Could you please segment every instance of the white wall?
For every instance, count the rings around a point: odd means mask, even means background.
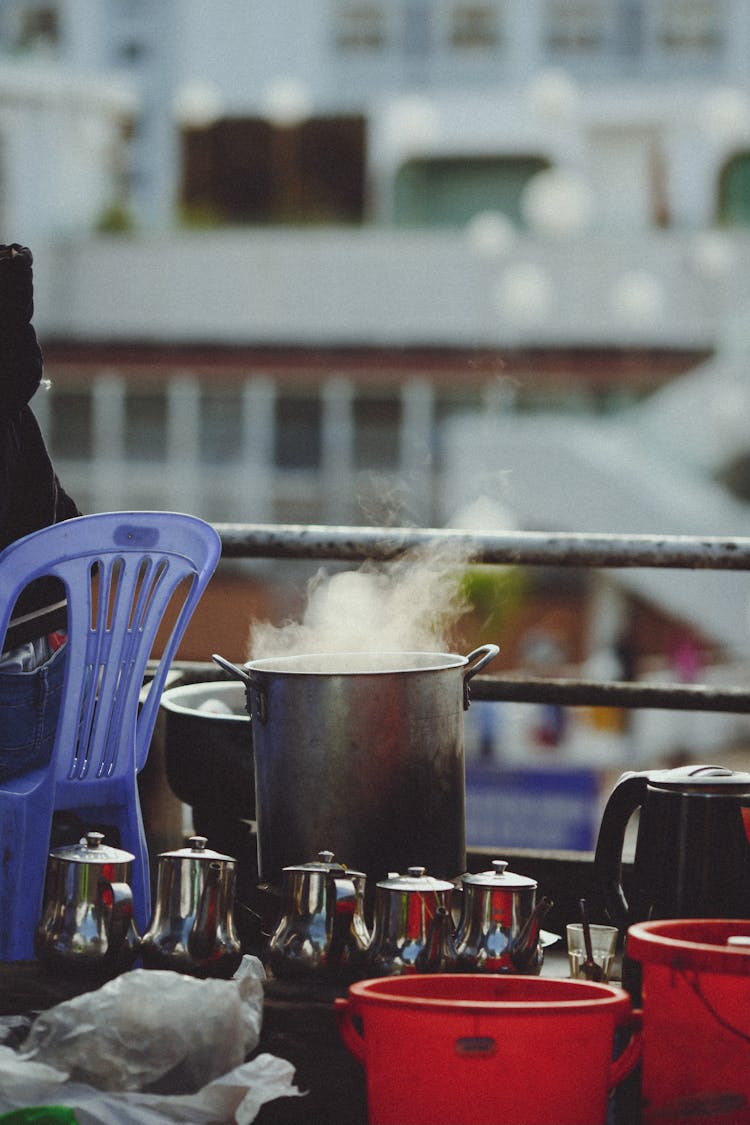
[[[696,253],[696,235],[672,232],[553,241],[521,237],[500,256],[480,256],[463,233],[329,229],[232,229],[192,234],[35,239],[32,244],[37,265],[37,324],[44,333],[88,340],[126,339],[305,345],[421,345],[508,348],[527,345],[678,346],[713,347],[728,319],[744,316],[750,304],[750,234],[733,234],[730,258],[715,274],[707,276]],[[28,228],[13,235],[31,241]]]
[[[3,199],[4,239],[30,243],[67,233],[91,232],[103,210],[117,199],[119,121],[124,113],[135,109],[137,102],[133,89],[112,77],[80,76],[40,62],[14,64],[5,59],[0,74],[0,143],[3,154]]]

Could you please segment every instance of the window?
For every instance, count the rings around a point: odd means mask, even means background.
[[[397,468],[399,464],[399,455],[401,410],[399,398],[393,397],[368,397],[356,398],[354,405],[354,422],[355,428],[354,451],[354,461],[357,469],[390,469]]]
[[[128,458],[145,461],[163,461],[166,457],[167,409],[165,395],[132,391],[127,394],[125,401],[125,453]]]
[[[547,0],[545,38],[547,47],[550,51],[569,53],[587,53],[598,52],[604,47],[606,38],[606,14],[602,0]]]
[[[53,459],[89,460],[92,455],[92,420],[91,397],[87,391],[68,391],[55,389],[49,425],[49,444]]]
[[[503,39],[499,12],[494,4],[463,3],[454,5],[451,11],[449,37],[451,46],[458,49],[493,49],[501,45]]]
[[[343,52],[370,51],[378,50],[386,46],[386,20],[383,5],[376,3],[354,3],[340,2],[335,5],[333,17],[333,39],[336,49]]]
[[[317,397],[281,397],[276,400],[276,416],[274,462],[281,469],[311,470],[319,468],[321,461],[321,400]]]
[[[724,47],[724,28],[727,22],[723,3],[719,0],[661,0],[659,11],[658,26],[659,45],[663,50],[674,53],[716,54]]]
[[[724,467],[719,475],[719,480],[729,491],[734,497],[746,503],[750,500],[750,453],[745,452],[736,456]]]
[[[519,225],[523,224],[520,203],[522,192],[529,179],[548,166],[548,162],[538,156],[517,157],[433,158],[408,161],[399,171],[395,185],[395,218],[398,225],[434,227],[462,227],[481,211],[500,211]]]
[[[223,120],[210,128],[186,130],[183,135],[182,207],[185,221],[193,224],[220,223],[259,223],[290,221],[295,223],[360,222],[365,214],[365,121],[359,116],[309,118],[294,129],[280,129],[259,118]]]
[[[118,45],[116,52],[117,54],[117,61],[127,66],[135,66],[143,62],[146,58],[148,54],[148,49],[146,45],[143,41],[136,39],[127,39]]]
[[[721,175],[719,199],[719,218],[723,223],[750,226],[750,152],[742,152],[733,157],[725,166]]]
[[[242,431],[243,413],[240,395],[228,388],[207,389],[203,388],[201,395],[200,459],[204,464],[219,465],[239,460],[242,449]]]
[[[33,52],[40,49],[45,50],[57,47],[59,40],[59,25],[57,9],[51,5],[37,5],[29,4],[20,8],[16,14],[16,24],[15,45],[20,51]]]

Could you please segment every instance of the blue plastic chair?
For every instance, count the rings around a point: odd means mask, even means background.
[[[67,599],[66,665],[55,740],[49,764],[0,784],[0,961],[32,960],[34,932],[41,915],[53,814],[71,810],[85,823],[117,826],[120,846],[133,854],[132,885],[135,923],[143,933],[151,913],[149,857],[138,796],[137,775],[146,760],[166,675],[191,616],[220,558],[220,538],[210,524],[189,515],[159,512],[120,512],[82,516],[48,527],[18,540],[0,553],[0,642],[4,636],[17,598],[31,580],[54,574],[65,584]],[[158,632],[161,655],[146,692],[144,682]]]

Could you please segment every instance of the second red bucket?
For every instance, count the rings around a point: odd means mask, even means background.
[[[349,1049],[366,1067],[369,1125],[433,1125],[437,1122],[468,1125],[602,1125],[606,1121],[608,1092],[631,1071],[639,1057],[640,1041],[627,992],[615,986],[591,982],[517,976],[489,977],[485,974],[427,974],[360,981],[350,986],[347,998],[335,1001],[341,1034]],[[613,1061],[615,1029],[629,1025],[634,1027],[625,1050]]]
[[[642,965],[643,1045],[642,1095],[644,1121],[674,1125],[750,1125],[750,948],[743,943],[750,940],[750,920],[687,919],[655,921],[630,926],[627,936],[627,954]]]

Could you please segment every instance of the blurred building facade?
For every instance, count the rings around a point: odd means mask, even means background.
[[[87,511],[131,506],[188,509],[216,521],[446,524],[490,494],[499,519],[520,527],[607,530],[742,534],[750,527],[743,441],[724,441],[748,394],[735,362],[727,377],[721,426],[703,409],[697,427],[720,434],[719,450],[699,461],[681,445],[681,407],[648,415],[648,404],[671,387],[743,353],[750,257],[750,7],[742,0],[215,0],[5,0],[0,7],[0,216],[4,238],[32,244],[36,261],[37,313],[52,389],[34,401],[63,478]],[[690,619],[690,595],[673,604],[654,588],[631,593],[681,615],[704,641],[743,652],[736,628],[711,629],[711,609]],[[642,504],[644,451],[652,458],[652,493],[669,477],[692,502]],[[617,450],[616,471],[619,493],[602,467],[601,449]],[[554,412],[563,427],[529,433],[530,420]],[[581,505],[583,477],[601,503]]]
[[[540,171],[551,168],[578,178],[557,184],[555,223],[580,221],[593,201],[592,225],[606,231],[689,225],[696,228],[747,217],[750,14],[743,0],[359,0],[215,0],[210,6],[196,0],[5,0],[0,11],[0,40],[8,90],[15,83],[17,104],[32,85],[41,123],[44,74],[58,124],[81,99],[82,84],[98,78],[105,89],[128,88],[137,105],[120,106],[129,129],[118,202],[142,225],[172,226],[179,206],[205,219],[210,213],[223,222],[379,222],[410,226],[463,225],[486,208],[525,226],[523,187]],[[82,229],[73,194],[54,224],[36,209],[27,221],[52,233]],[[78,151],[96,145],[95,129],[78,129]],[[33,145],[45,165],[44,137]]]

